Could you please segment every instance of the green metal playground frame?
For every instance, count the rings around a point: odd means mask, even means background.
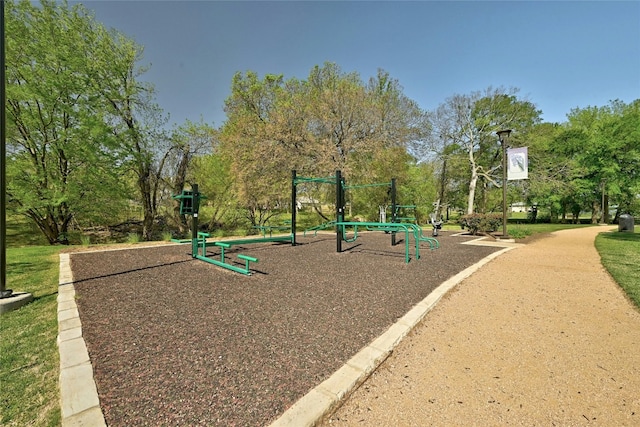
[[[396,246],[396,234],[404,232],[405,254],[405,263],[410,263],[410,240],[412,236],[415,248],[415,258],[420,260],[420,243],[424,242],[428,243],[431,250],[438,248],[440,244],[435,238],[424,236],[422,230],[416,223],[401,223],[398,214],[400,208],[416,207],[412,205],[396,205],[396,188],[395,177],[388,183],[380,183],[346,186],[340,170],[336,171],[335,177],[321,178],[299,177],[293,169],[291,181],[291,221],[290,226],[257,226],[263,237],[255,238],[232,239],[219,241],[207,241],[211,234],[203,232],[198,232],[198,224],[199,202],[204,197],[199,193],[197,184],[193,184],[192,189],[172,197],[180,201],[180,214],[192,215],[192,240],[173,240],[180,243],[186,243],[191,242],[192,250],[192,257],[244,275],[251,275],[250,263],[260,262],[257,258],[242,254],[235,255],[246,264],[242,267],[228,262],[225,251],[233,246],[262,243],[290,243],[295,246],[296,240],[297,185],[305,183],[316,183],[331,184],[336,186],[336,220],[329,222],[304,230],[304,235],[311,230],[317,235],[317,231],[322,229],[335,228],[336,234],[336,249],[338,253],[342,253],[342,242],[353,242],[357,239],[359,230],[372,231],[381,231],[391,233],[391,245]],[[345,209],[345,190],[357,188],[377,187],[375,186],[389,186],[391,195],[392,209],[392,222],[357,222],[345,221],[344,215]],[[207,247],[215,247],[219,249],[219,260],[207,256]],[[278,235],[273,235],[273,231],[288,231],[288,234]],[[347,239],[347,228],[352,229],[353,237]]]

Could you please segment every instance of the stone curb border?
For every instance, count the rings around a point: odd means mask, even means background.
[[[60,374],[59,381],[60,387],[61,423],[63,427],[79,427],[83,426],[100,427],[107,427],[100,406],[96,384],[94,380],[93,371],[85,341],[82,334],[82,327],[75,299],[75,291],[70,264],[70,255],[66,253],[60,253],[60,266],[58,296],[58,336],[57,340],[60,357]]]
[[[493,253],[442,283],[424,299],[416,305],[385,332],[360,351],[326,380],[314,388],[301,398],[268,427],[313,427],[336,410],[346,399],[355,390],[381,365],[403,339],[449,291],[484,265],[504,253],[521,245],[492,243],[491,246],[501,246],[505,249]],[[485,247],[485,244],[476,242]]]

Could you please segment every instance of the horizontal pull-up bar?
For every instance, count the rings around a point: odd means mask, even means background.
[[[389,182],[390,183],[376,183],[368,184],[354,185],[344,186],[344,189],[365,188],[370,187],[386,186],[390,186],[393,185]]]
[[[335,178],[321,178],[301,177],[296,177],[293,181],[293,185],[297,185],[301,183],[320,183],[335,184],[336,181]]]

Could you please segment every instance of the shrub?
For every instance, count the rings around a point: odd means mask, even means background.
[[[509,236],[510,236],[515,239],[523,239],[533,233],[531,229],[527,227],[522,227],[518,225],[509,228],[508,232]]]
[[[462,216],[459,220],[460,224],[463,229],[468,229],[471,234],[476,235],[480,233],[487,233],[497,231],[502,224],[502,216],[498,214],[481,214],[475,213]]]
[[[141,241],[141,237],[139,234],[135,233],[129,233],[127,239],[127,243],[133,244],[134,243],[138,243]]]

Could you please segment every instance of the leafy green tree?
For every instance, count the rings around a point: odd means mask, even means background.
[[[168,192],[172,195],[180,194],[185,188],[188,181],[193,176],[191,172],[194,166],[194,162],[200,157],[211,154],[218,147],[217,130],[211,126],[202,122],[197,123],[187,120],[184,124],[175,129],[172,134],[169,148],[164,154],[158,168],[162,172]],[[179,213],[180,203],[176,200],[170,199],[172,206],[170,220],[180,233],[184,233],[188,227],[185,217]],[[201,181],[196,178],[191,180],[191,184],[197,183],[202,186]],[[170,201],[165,195],[165,200]]]
[[[566,156],[552,152],[554,144],[562,130],[560,125],[552,123],[541,123],[534,126],[529,133],[527,140],[529,165],[529,179],[524,182],[523,189],[524,196],[521,200],[526,201],[529,206],[535,205],[536,209],[532,211],[536,216],[531,218],[533,222],[537,220],[537,209],[544,208],[551,212],[557,211],[560,207],[560,202],[574,192],[567,185],[569,175],[573,169],[571,162]]]
[[[236,215],[238,203],[233,187],[234,182],[230,174],[231,165],[223,156],[214,153],[194,158],[187,178],[188,182],[199,183],[199,191],[207,198],[201,201],[201,221],[206,224],[207,229],[211,231],[225,227],[234,227],[238,219]]]
[[[573,138],[574,144],[568,146],[566,152],[576,163],[581,174],[573,180],[582,189],[583,197],[588,199],[592,215],[592,222],[596,223],[598,219],[605,220],[611,198],[625,210],[632,211],[638,190],[638,168],[640,164],[639,136],[640,132],[640,99],[628,104],[618,101],[612,101],[608,106],[577,108],[571,111],[565,134],[578,135]]]
[[[72,220],[87,223],[104,220],[109,213],[122,207],[126,192],[121,183],[122,170],[118,161],[118,141],[114,136],[101,93],[96,90],[96,76],[91,57],[104,57],[104,65],[119,57],[121,50],[109,35],[79,5],[69,9],[66,4],[44,0],[39,8],[28,1],[15,2],[5,2],[7,37],[6,47],[7,79],[7,179],[8,206],[10,211],[25,215],[33,220],[51,244],[64,239]],[[100,81],[115,77],[106,68]],[[99,49],[100,44],[108,44],[110,49]]]
[[[117,31],[110,31],[99,25],[95,25],[92,30],[96,38],[88,51],[84,52],[88,60],[90,74],[88,80],[92,90],[96,95],[96,110],[101,112],[109,125],[118,145],[116,151],[123,165],[134,178],[137,198],[142,207],[143,217],[142,235],[145,240],[151,240],[154,236],[154,223],[158,216],[162,183],[162,170],[164,157],[172,148],[170,139],[162,128],[166,121],[162,111],[153,100],[154,90],[151,84],[141,82],[139,78],[147,69],[137,65],[142,58],[143,48]]]
[[[248,219],[252,225],[265,224],[274,214],[274,210],[286,196],[288,187],[286,183],[291,174],[284,165],[290,164],[287,143],[273,129],[273,116],[278,98],[278,94],[282,92],[283,81],[282,76],[267,75],[261,81],[255,72],[247,72],[246,74],[238,73],[233,77],[231,94],[225,102],[225,110],[227,114],[227,120],[220,133],[220,153],[231,166],[230,172],[234,178],[234,191],[246,209]]]
[[[619,204],[616,216],[625,213],[637,214],[640,210],[640,201],[638,196],[640,192],[640,98],[627,105],[622,105],[619,120],[612,124],[610,131],[612,136],[612,140],[617,143],[614,152],[615,157],[621,170],[616,174],[617,190],[616,194]]]
[[[467,159],[469,171],[466,207],[467,214],[473,213],[477,206],[476,193],[479,183],[483,181],[485,185],[491,185],[496,188],[501,187],[502,183],[498,175],[501,165],[501,149],[497,142],[496,131],[503,129],[510,128],[523,133],[534,124],[540,121],[540,113],[531,102],[517,98],[518,89],[489,88],[482,92],[474,92],[468,95],[455,95],[447,99],[432,115],[433,127],[429,144],[448,159],[455,153]],[[514,133],[511,138],[514,143],[518,141],[518,134]]]
[[[225,103],[228,119],[221,132],[222,152],[230,159],[238,197],[247,206],[251,223],[266,221],[275,207],[286,205],[281,196],[288,194],[289,170],[294,168],[308,176],[327,176],[340,169],[349,182],[371,182],[386,179],[376,172],[386,170],[385,175],[393,175],[394,168],[402,170],[407,161],[407,153],[425,135],[428,128],[428,118],[414,103],[403,95],[400,85],[385,72],[381,71],[365,85],[356,72],[344,73],[336,64],[326,63],[322,66],[313,67],[306,81],[294,79],[284,81],[282,76],[268,75],[261,79],[253,72],[237,73],[232,83],[232,93]],[[375,164],[384,164],[389,167],[371,167]],[[327,188],[325,197],[333,190]]]
[[[142,47],[115,30],[108,30],[80,5],[70,7],[65,3],[44,0],[39,8],[28,1],[7,2],[7,24],[9,37],[7,43],[9,142],[11,183],[9,187],[11,207],[33,219],[52,244],[65,235],[72,220],[80,225],[98,219],[104,224],[114,212],[122,211],[135,193],[143,212],[143,237],[151,240],[160,199],[162,164],[165,154],[170,148],[170,141],[161,129],[164,122],[161,111],[153,101],[153,87],[137,80],[146,69],[136,66],[142,55]]]
[[[398,194],[398,204],[407,205],[415,205],[416,220],[421,224],[426,224],[429,220],[429,215],[436,212],[436,206],[438,199],[437,176],[435,172],[435,164],[432,162],[422,162],[418,163],[412,162],[408,166],[407,178],[400,183]]]

